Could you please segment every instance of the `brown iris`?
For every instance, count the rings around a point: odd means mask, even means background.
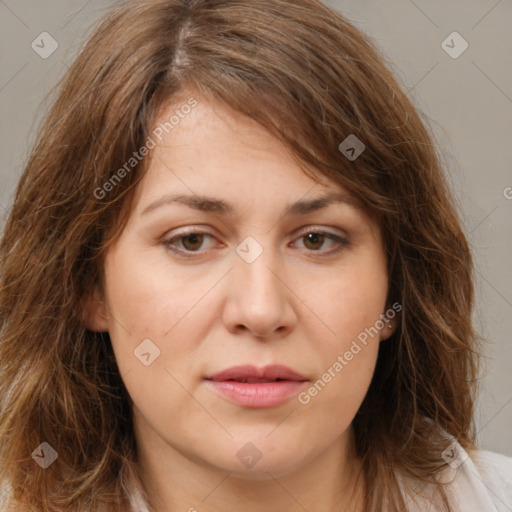
[[[306,240],[305,242],[305,246],[311,249],[319,249],[322,245],[324,241],[325,237],[325,235],[318,233],[309,233],[305,235],[302,237]],[[314,245],[319,243],[319,247],[308,247],[308,243],[312,243]]]
[[[182,237],[182,241],[183,245],[187,251],[188,250],[193,251],[198,249],[202,246],[204,235],[202,234],[197,233],[193,233]],[[187,241],[191,241],[191,244],[186,243]]]

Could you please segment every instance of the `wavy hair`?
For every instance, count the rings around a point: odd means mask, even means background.
[[[10,488],[8,510],[55,511],[137,511],[152,506],[139,477],[130,398],[119,374],[108,334],[89,331],[84,325],[83,303],[96,287],[103,291],[103,257],[126,223],[137,187],[148,164],[143,158],[106,195],[97,191],[145,144],[161,108],[192,89],[201,98],[222,103],[259,123],[289,148],[301,166],[316,170],[310,176],[328,178],[346,188],[378,219],[385,243],[390,281],[388,302],[402,304],[397,331],[380,348],[371,387],[353,421],[357,452],[362,459],[367,485],[365,512],[407,509],[396,475],[402,474],[433,485],[450,511],[439,472],[447,464],[441,454],[447,446],[444,430],[468,450],[477,448],[473,417],[479,341],[471,321],[474,297],[472,258],[431,131],[402,89],[376,45],[341,14],[316,0],[134,0],[121,2],[104,16],[62,80],[21,176],[0,244],[0,482]],[[59,456],[49,468],[41,469],[30,456],[43,440],[55,448]],[[359,158],[349,161],[338,147],[351,133],[366,145]]]

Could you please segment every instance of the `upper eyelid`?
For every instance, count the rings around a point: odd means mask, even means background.
[[[350,245],[350,242],[346,233],[341,234],[339,233],[333,233],[330,229],[325,227],[312,225],[304,227],[294,234],[294,241],[301,238],[308,233],[321,233],[330,237],[333,242],[343,245]],[[197,234],[210,236],[212,238],[217,239],[216,235],[213,234],[203,228],[196,228],[192,227],[183,232],[171,236],[167,236],[163,238],[164,243],[171,246],[170,242],[174,240],[178,240],[191,235]],[[176,251],[185,253],[196,254],[207,252],[209,250],[190,251],[179,248],[175,248]],[[324,252],[328,253],[329,251],[317,251],[320,253]]]
[[[321,232],[325,234],[328,234],[342,238],[348,237],[347,233],[339,228],[327,227],[322,226],[318,225],[313,225],[295,230],[294,236],[299,236],[305,233],[314,232]],[[167,240],[183,237],[194,234],[205,234],[212,237],[216,238],[216,235],[204,228],[196,227],[198,228],[193,227],[188,229],[184,228],[185,231],[175,234],[171,236],[167,235],[163,237]],[[337,229],[342,232],[333,232],[334,229]]]

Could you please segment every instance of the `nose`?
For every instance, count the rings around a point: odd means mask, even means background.
[[[292,331],[297,322],[296,310],[301,301],[293,291],[294,285],[292,276],[286,270],[284,265],[270,249],[265,248],[256,260],[249,263],[236,254],[235,267],[227,276],[229,280],[226,287],[228,295],[223,312],[223,321],[227,329],[234,334],[246,330],[260,338],[269,338],[273,336],[284,336]]]

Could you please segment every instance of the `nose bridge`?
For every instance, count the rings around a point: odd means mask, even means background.
[[[240,243],[236,249],[238,255],[242,261],[238,264],[241,283],[241,290],[253,295],[253,300],[258,300],[262,297],[266,297],[267,301],[274,300],[276,295],[281,295],[282,282],[275,275],[282,267],[278,261],[275,249],[272,245],[268,236],[265,239],[265,246],[252,236],[248,236]],[[260,240],[264,237],[260,236]]]
[[[236,248],[237,256],[241,260],[237,263],[232,276],[233,280],[230,284],[229,296],[231,297],[229,322],[236,326],[243,325],[250,330],[259,335],[267,335],[277,329],[290,324],[293,320],[293,309],[290,303],[290,292],[283,283],[284,279],[280,276],[284,267],[275,248],[270,242],[271,237],[266,236],[266,247],[254,237],[250,236],[243,240]]]

